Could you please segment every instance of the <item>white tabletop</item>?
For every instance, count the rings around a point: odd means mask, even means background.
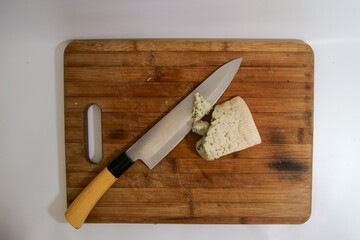
[[[35,0],[31,1],[1,0],[0,5],[0,208],[0,239],[87,239],[208,239],[359,239],[357,228],[360,224],[360,190],[359,186],[360,152],[360,13],[360,1],[352,0],[303,0],[299,1],[277,0],[268,1],[220,0],[184,0],[180,1],[162,0],[111,0],[45,1]],[[312,215],[307,223],[300,225],[200,225],[128,224],[86,224],[79,230],[75,230],[65,222],[63,215],[66,207],[65,184],[63,79],[63,51],[69,39],[106,39],[111,38],[121,39],[146,38],[254,38],[301,39],[311,45],[315,53],[315,93],[313,183]]]

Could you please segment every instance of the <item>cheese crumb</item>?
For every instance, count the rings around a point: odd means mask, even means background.
[[[201,96],[198,92],[194,94],[195,99],[194,104],[194,108],[192,113],[192,117],[195,122],[200,120],[207,114],[211,111],[212,107],[210,103],[206,100],[205,100],[203,96]]]
[[[210,123],[205,121],[200,120],[195,122],[194,122],[192,127],[192,131],[197,134],[203,136],[205,135],[208,130],[209,126],[210,128]]]

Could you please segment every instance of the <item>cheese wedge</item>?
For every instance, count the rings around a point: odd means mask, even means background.
[[[200,156],[207,160],[212,160],[220,158],[222,156],[248,148],[261,143],[261,139],[253,119],[251,113],[244,100],[240,97],[236,97],[219,105],[216,105],[212,114],[211,124],[206,134],[196,144],[196,149]]]

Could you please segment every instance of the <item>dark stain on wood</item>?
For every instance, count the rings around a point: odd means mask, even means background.
[[[224,42],[223,47],[222,51],[223,50],[224,51],[228,51],[229,47],[229,44],[226,42]]]
[[[144,185],[145,187],[149,187],[150,181],[149,177],[149,173],[146,173],[142,176],[144,176],[143,182],[144,180]]]
[[[138,51],[138,42],[136,41],[134,41],[132,45],[133,45],[132,48],[133,46],[134,51]]]
[[[157,66],[156,68],[155,66],[155,81],[159,82],[160,81],[161,81],[163,76],[162,72],[161,67]]]
[[[171,162],[170,163],[171,169],[173,173],[176,173],[177,171],[176,159],[168,159],[167,161]]]
[[[153,52],[149,52],[150,58],[150,64],[151,66],[155,66],[155,56]]]
[[[285,180],[301,180],[301,174],[283,174],[279,176],[280,179]]]
[[[307,111],[303,113],[304,121],[306,125],[311,126],[312,126],[312,113],[309,111]]]
[[[304,115],[306,118],[310,118],[312,115],[312,113],[310,111],[306,111],[305,113],[304,111]]]
[[[280,156],[275,156],[275,160],[269,163],[268,162],[268,167],[277,171],[282,172],[294,172],[301,173],[306,172],[308,168],[305,164],[298,161],[294,159],[288,157]]]
[[[125,134],[124,130],[120,129],[116,129],[118,130],[115,130],[111,132],[108,134],[108,138],[113,139],[121,139],[125,137],[126,136],[126,132]]]
[[[281,144],[286,142],[285,137],[283,133],[282,133],[277,129],[275,129],[275,130],[271,132],[270,139],[271,143],[274,144]]]
[[[298,143],[303,143],[304,141],[304,133],[305,135],[304,130],[303,128],[299,128],[297,134]]]
[[[207,175],[204,171],[201,171],[201,172],[203,176],[207,181],[212,182],[212,181]]]
[[[240,223],[243,224],[247,224],[249,221],[250,220],[246,217],[241,217],[239,220]]]

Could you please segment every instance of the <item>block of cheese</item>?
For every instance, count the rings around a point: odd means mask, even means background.
[[[196,144],[197,153],[206,160],[212,160],[220,158],[220,157],[261,143],[261,139],[253,119],[251,113],[244,100],[240,97],[236,97],[219,105],[216,105],[212,114],[211,124],[205,136],[202,137]]]

